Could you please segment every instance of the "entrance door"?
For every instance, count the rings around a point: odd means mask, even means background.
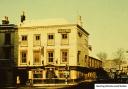
[[[19,70],[20,83],[21,85],[25,85],[28,80],[28,71],[26,70]]]
[[[54,70],[56,69],[52,68],[47,68],[46,77],[47,78],[49,79],[56,78],[55,71]]]
[[[48,83],[56,83],[56,79],[57,77],[55,73],[55,68],[47,68],[46,77],[47,78],[46,81]]]

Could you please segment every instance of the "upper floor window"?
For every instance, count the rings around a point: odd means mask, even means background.
[[[35,38],[35,40],[38,40],[36,41],[40,40],[40,35],[36,35]]]
[[[67,39],[68,38],[67,34],[62,34],[62,39]]]
[[[22,41],[27,41],[27,36],[25,35],[22,36]]]
[[[27,39],[28,41],[28,39],[27,35],[22,35],[21,38],[21,46],[27,46],[28,44]]]
[[[49,41],[51,39],[54,39],[54,35],[53,34],[49,34],[48,37]]]
[[[61,62],[64,63],[66,62],[67,64],[68,60],[68,54],[69,56],[68,50],[61,50]]]
[[[40,45],[40,34],[35,34],[34,37],[33,45],[35,46]]]
[[[11,34],[9,33],[5,33],[5,44],[9,44],[7,45],[11,44]]]
[[[47,52],[47,58],[49,63],[55,62],[54,61],[54,52],[55,51],[51,50]]]
[[[54,45],[54,33],[49,33],[48,36],[47,44],[50,45]]]
[[[80,62],[80,59],[81,51],[78,51],[77,54],[77,63],[79,66]]]
[[[27,63],[27,52],[28,51],[24,50],[20,52],[21,54],[20,55],[21,59],[21,63]]]
[[[68,35],[70,34],[66,33],[62,33],[61,36],[61,43],[62,45],[66,45],[69,44],[69,39]]]
[[[40,55],[40,51],[39,50],[35,50],[34,52],[33,50],[33,64],[40,64],[41,62],[41,61],[40,58],[41,60]]]

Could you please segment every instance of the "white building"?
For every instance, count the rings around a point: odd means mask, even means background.
[[[60,82],[66,81],[70,82],[72,81],[76,81],[80,79],[85,79],[85,70],[90,67],[90,64],[88,64],[90,58],[87,56],[89,55],[88,48],[88,39],[89,33],[79,25],[77,24],[72,24],[67,21],[63,19],[48,19],[50,20],[38,21],[25,21],[18,27],[17,38],[18,43],[17,47],[18,51],[17,62],[19,73],[18,75],[20,79],[21,84],[23,84],[29,79],[34,84],[41,84],[49,82],[57,82],[54,80],[58,80]],[[97,68],[101,67],[101,64],[95,62],[95,64],[99,64]],[[97,62],[102,62],[98,60]],[[86,76],[87,74],[89,72],[86,72]],[[95,67],[94,64],[93,67]]]

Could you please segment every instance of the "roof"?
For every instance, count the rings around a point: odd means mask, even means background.
[[[13,24],[0,24],[0,30],[3,29],[1,30],[10,29],[17,29],[17,25]]]
[[[70,22],[64,19],[58,18],[57,19],[53,19],[39,20],[25,20],[21,25],[21,27],[25,27],[38,26],[43,26],[56,25],[61,25],[72,24]]]
[[[72,23],[62,18],[55,18],[57,19],[53,19],[39,20],[26,20],[22,23],[21,23],[19,27],[23,28],[26,27],[24,28],[29,27],[27,28],[36,27],[46,27],[49,26],[47,27],[52,26],[61,26],[59,25],[64,26],[77,26],[79,28],[88,35],[90,34],[82,28],[82,27],[75,23]]]

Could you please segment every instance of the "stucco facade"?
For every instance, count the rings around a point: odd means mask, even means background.
[[[32,84],[41,84],[54,82],[54,84],[57,80],[59,83],[62,82],[72,82],[85,79],[89,77],[87,76],[93,76],[90,78],[96,78],[96,73],[94,72],[90,72],[87,70],[91,67],[94,68],[98,68],[101,66],[96,67],[96,65],[91,66],[91,64],[88,64],[93,62],[89,61],[95,59],[91,57],[89,57],[88,39],[89,33],[79,25],[77,24],[72,24],[62,20],[54,20],[57,22],[50,22],[50,20],[47,21],[43,22],[39,22],[39,23],[34,21],[33,23],[30,21],[26,21],[19,26],[18,28],[16,40],[17,40],[17,45],[15,51],[16,52],[15,57],[17,57],[17,62],[18,74],[17,76],[21,83],[22,84],[27,83],[25,82],[29,80]],[[100,61],[96,59],[94,60],[96,60],[94,64],[98,64]]]

